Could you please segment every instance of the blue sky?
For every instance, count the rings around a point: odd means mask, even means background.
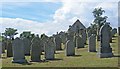
[[[40,2],[34,1],[36,2],[25,1],[25,2],[22,0],[20,1],[14,0],[10,2],[10,0],[3,0],[6,2],[0,2],[0,9],[1,7],[0,13],[3,13],[1,14],[0,15],[0,26],[2,23],[2,27],[0,27],[0,32],[4,32],[5,28],[11,27],[14,28],[18,29],[18,33],[22,33],[24,31],[30,31],[33,33],[40,34],[44,33],[48,35],[51,35],[56,33],[57,32],[63,31],[67,31],[67,30],[70,24],[71,25],[78,19],[87,27],[93,22],[94,18],[92,12],[94,9],[95,8],[101,7],[106,11],[103,15],[109,16],[108,17],[107,21],[111,23],[111,25],[113,28],[118,26],[118,0],[112,1],[114,0],[105,0],[107,1],[101,0],[99,3],[99,0],[90,0],[90,2],[86,2],[86,0],[74,0],[76,1],[70,0],[60,0],[56,2],[56,0],[41,0]]]
[[[24,19],[36,21],[43,22],[47,21],[52,20],[52,17],[55,12],[61,5],[61,3],[59,2],[54,3],[50,2],[31,2],[33,3],[29,2],[25,3],[27,2],[18,2],[17,4],[16,2],[14,6],[14,3],[8,4],[10,3],[4,3],[2,4],[2,8],[1,12],[2,10],[2,15],[0,15],[0,17],[7,18],[23,18]]]

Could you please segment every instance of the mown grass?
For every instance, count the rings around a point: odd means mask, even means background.
[[[55,58],[57,59],[45,62],[29,62],[30,63],[28,64],[23,64],[11,63],[12,59],[13,58],[5,58],[5,55],[7,54],[3,54],[2,65],[4,67],[118,67],[118,56],[119,58],[118,51],[118,38],[116,34],[116,37],[113,38],[113,43],[110,43],[114,54],[116,56],[109,58],[99,58],[97,54],[97,52],[92,52],[88,52],[88,45],[85,46],[85,48],[76,49],[75,52],[76,50],[76,54],[75,56],[71,56],[69,57],[65,56],[65,52],[64,50],[60,51],[57,51],[57,54],[55,54]],[[30,61],[30,56],[26,56],[26,59],[29,61]],[[97,51],[98,51],[99,42],[97,42]],[[44,55],[42,55],[42,59],[44,59]]]

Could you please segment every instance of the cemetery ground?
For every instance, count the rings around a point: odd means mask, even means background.
[[[2,54],[2,67],[31,67],[31,68],[32,69],[32,67],[114,67],[118,67],[118,57],[119,59],[118,52],[118,37],[116,34],[115,37],[112,38],[112,43],[110,43],[110,44],[112,48],[112,52],[114,53],[114,57],[108,58],[99,58],[97,54],[97,52],[92,52],[88,52],[88,45],[86,45],[85,48],[80,48],[75,50],[75,54],[77,55],[73,56],[65,56],[65,52],[64,50],[58,51],[56,51],[55,58],[55,60],[51,60],[43,62],[29,62],[30,60],[30,56],[26,56],[26,60],[27,59],[29,63],[25,64],[19,64],[10,62],[12,61],[12,57],[10,58],[6,58],[6,54]],[[97,51],[98,51],[99,42],[97,42]],[[44,59],[44,55],[42,55],[42,59]],[[88,44],[88,42],[86,43]]]

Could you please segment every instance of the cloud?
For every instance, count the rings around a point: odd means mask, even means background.
[[[108,20],[114,28],[115,27],[117,26],[117,16],[118,18],[117,9],[117,3],[113,2],[107,2],[106,0],[105,4],[103,0],[103,2],[96,2],[94,4],[94,1],[97,1],[95,0],[92,0],[93,2],[83,2],[83,0],[76,0],[78,1],[82,1],[80,2],[74,2],[70,0],[69,1],[67,0],[60,0],[60,1],[62,4],[62,6],[56,10],[53,16],[52,15],[53,21],[49,21],[42,23],[36,21],[28,20],[21,18],[0,18],[3,22],[0,22],[1,25],[2,23],[2,30],[0,30],[0,32],[4,32],[2,31],[7,27],[12,27],[17,28],[19,33],[23,32],[24,31],[29,30],[33,32],[33,33],[37,33],[39,34],[44,33],[48,35],[51,35],[57,32],[63,31],[67,31],[68,28],[70,24],[71,25],[78,19],[87,27],[88,27],[94,18],[92,12],[95,7],[103,7],[103,9],[107,12],[103,15],[107,15],[109,17]],[[45,0],[47,1],[51,1],[52,0]],[[52,1],[52,2],[56,2],[53,0]],[[108,0],[111,1],[113,0]],[[118,0],[114,0],[116,1]]]

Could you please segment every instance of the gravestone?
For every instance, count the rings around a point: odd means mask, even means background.
[[[54,36],[55,38],[55,42],[56,50],[62,50],[61,46],[62,40],[58,34]]]
[[[2,49],[2,42],[0,40],[0,57],[1,59]]]
[[[34,62],[40,62],[41,60],[41,51],[42,53],[41,46],[41,42],[39,37],[34,37],[36,38],[33,38],[31,46],[31,61]]]
[[[88,52],[96,52],[96,36],[97,35],[93,34],[89,37],[89,41],[88,44],[89,42],[88,48]]]
[[[87,36],[86,32],[83,30],[82,29],[81,33],[84,45],[85,43],[86,45]]]
[[[114,30],[113,28],[111,32],[112,36],[113,38],[117,32],[117,29],[115,27]]]
[[[71,33],[67,35],[67,39],[66,46],[65,55],[68,56],[74,56],[75,54],[75,46],[74,41],[73,43],[74,38],[72,34],[73,33]]]
[[[100,31],[99,35],[100,33],[100,45],[99,49],[100,49],[98,54],[100,58],[104,58],[111,57],[113,56],[112,49],[110,46],[110,42],[109,41],[110,37],[110,33],[109,35],[110,31],[109,26],[110,28],[109,24],[106,23],[106,24],[101,27]]]
[[[2,46],[1,50],[2,48],[2,53],[5,53],[5,43],[6,42],[2,41]]]
[[[76,48],[84,48],[85,44],[84,45],[83,37],[82,39],[80,35],[79,35],[77,36],[76,37]]]
[[[29,38],[23,38],[24,51],[25,55],[30,55],[30,48],[31,42]]]
[[[41,45],[42,49],[41,47],[42,51],[44,51],[45,43],[47,40],[49,38],[43,35],[43,37],[41,37]]]
[[[55,45],[52,38],[49,37],[45,43],[45,59],[48,60],[53,60],[55,57],[54,52],[55,54]]]
[[[92,33],[91,31],[92,30],[88,31],[88,39],[90,37]]]
[[[27,61],[25,58],[24,52],[24,48],[23,41],[19,38],[18,37],[14,40],[13,41],[12,45],[13,53],[13,58],[12,63],[26,63]]]
[[[12,57],[13,56],[12,45],[12,40],[8,39],[10,40],[7,40],[7,57]]]
[[[66,37],[67,39],[66,34],[65,32],[60,32],[60,34],[59,34],[63,44],[65,45],[66,41]]]

